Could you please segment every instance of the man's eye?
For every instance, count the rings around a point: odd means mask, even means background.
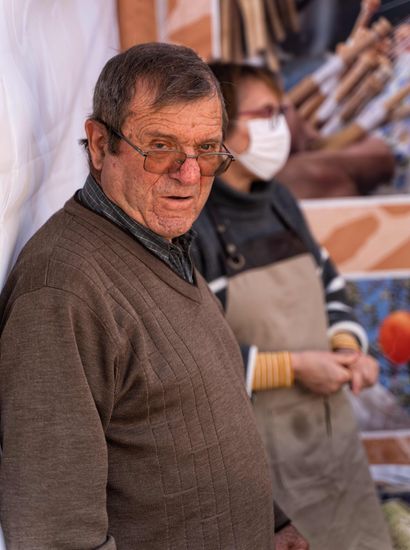
[[[152,150],[171,151],[175,150],[175,146],[174,145],[170,143],[160,142],[155,142],[151,144],[150,149]]]
[[[209,143],[211,144],[202,144],[200,147],[201,151],[204,152],[213,152],[219,150],[219,149],[218,145],[214,143]]]

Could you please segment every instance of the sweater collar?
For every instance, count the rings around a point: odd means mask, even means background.
[[[110,200],[105,194],[100,186],[91,174],[89,174],[83,187],[77,194],[77,198],[84,206],[105,217],[129,233],[145,247],[162,260],[177,273],[183,278],[192,283],[193,281],[193,268],[190,260],[189,251],[193,238],[193,234],[192,230],[170,242],[155,233],[148,228],[137,222],[129,216],[117,205]]]

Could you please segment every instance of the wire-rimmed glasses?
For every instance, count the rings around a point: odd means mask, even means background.
[[[123,140],[142,156],[144,157],[144,168],[147,172],[159,175],[177,173],[187,158],[191,158],[196,159],[200,169],[201,176],[213,177],[221,174],[227,170],[234,158],[223,143],[222,146],[224,150],[219,152],[208,152],[191,155],[179,150],[152,150],[144,151],[129,140],[123,133],[100,120],[99,121],[110,131],[119,138]]]

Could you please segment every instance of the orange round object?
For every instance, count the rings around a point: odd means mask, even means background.
[[[384,319],[380,327],[379,334],[379,339],[380,345],[385,355],[393,362],[397,364],[405,363],[410,360],[410,312],[400,310],[391,313]]]

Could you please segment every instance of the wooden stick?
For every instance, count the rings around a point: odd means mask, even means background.
[[[382,98],[376,102],[371,111],[362,115],[354,122],[350,124],[339,132],[322,141],[321,143],[324,149],[337,150],[360,140],[372,130],[378,127],[387,121],[394,111],[399,107],[401,102],[410,94],[410,82],[397,92],[387,99]]]
[[[298,109],[300,116],[306,120],[310,120],[314,118],[315,113],[328,96],[335,88],[337,84],[337,78],[333,77],[334,78],[330,78],[321,84],[318,91],[312,95],[304,102],[301,105]]]
[[[241,21],[241,13],[238,5],[236,0],[230,0],[231,4],[230,18],[231,26],[231,58],[227,61],[233,61],[238,63],[242,63],[245,56],[243,35]]]
[[[381,18],[376,22],[374,23],[368,32],[361,32],[351,44],[347,44],[345,48],[343,48],[339,55],[347,66],[353,62],[362,51],[378,42],[390,33],[393,28],[389,21],[385,18]]]
[[[261,48],[260,53],[264,54],[265,61],[268,67],[273,71],[278,72],[280,68],[280,64],[272,43],[268,35],[267,23],[265,15],[265,9],[264,0],[253,0],[255,18],[256,30],[261,36]]]
[[[352,31],[350,35],[350,39],[354,39],[355,35],[359,29],[367,27],[370,21],[374,15],[378,10],[380,8],[381,2],[380,0],[362,0],[360,12]]]
[[[345,69],[345,65],[340,56],[333,55],[318,69],[295,85],[288,93],[288,97],[296,107],[300,106],[304,100],[314,93],[318,92],[322,83],[326,82],[330,78],[337,76]]]
[[[226,0],[220,4],[221,35],[220,35],[221,49],[221,59],[226,62],[232,60],[232,49],[231,22],[232,0]]]
[[[370,70],[376,68],[379,62],[377,54],[372,50],[362,53],[351,68],[341,80],[334,94],[337,102],[342,101],[352,90],[356,85]]]
[[[410,117],[410,104],[405,104],[407,105],[402,105],[394,109],[393,109],[388,118],[389,122],[392,121],[397,121],[405,119]]]
[[[295,0],[288,0],[288,10],[290,15],[291,23],[291,28],[293,32],[298,33],[299,33],[301,29],[301,25],[299,13],[296,4]]]
[[[340,114],[341,119],[345,123],[351,120],[363,107],[367,103],[382,91],[385,85],[392,75],[392,67],[386,64],[380,67],[377,71],[367,76],[344,105]]]
[[[311,96],[311,94],[315,93],[319,91],[319,86],[317,82],[311,76],[307,76],[299,82],[288,91],[287,95],[291,102],[297,107],[307,98]]]
[[[238,3],[240,10],[245,33],[246,53],[247,56],[251,56],[255,54],[257,48],[256,43],[257,38],[255,35],[254,28],[253,11],[251,3],[247,0],[238,0]]]
[[[305,78],[294,86],[288,93],[288,96],[293,103],[297,107],[308,97],[319,89],[319,84],[331,76],[341,74],[345,68],[352,64],[359,54],[367,48],[371,46],[391,32],[393,26],[384,18],[380,18],[370,29],[363,33],[351,44],[338,49],[338,54],[333,56],[321,67],[311,75]]]
[[[269,43],[266,25],[265,15],[264,8],[263,0],[252,0],[251,3],[253,7],[253,12],[254,26],[255,32],[259,38],[259,40],[257,43],[257,52],[264,51],[268,50]]]
[[[378,70],[366,76],[364,80],[354,89],[350,97],[343,103],[341,107],[336,108],[335,111],[321,129],[321,135],[326,136],[333,135],[346,125],[346,122],[350,121],[367,103],[382,91],[392,74],[392,70],[390,62],[385,58]]]
[[[259,52],[266,50],[267,38],[266,31],[261,14],[261,5],[259,0],[238,0],[242,16],[245,29],[245,33],[247,56],[252,57],[257,56]]]
[[[406,97],[410,95],[410,83],[407,83],[399,90],[388,99],[384,104],[384,105],[388,112],[395,110]]]
[[[272,30],[277,42],[282,42],[286,37],[286,33],[283,24],[281,20],[280,14],[275,0],[264,0],[264,4],[269,26]]]
[[[337,133],[326,139],[321,142],[322,147],[320,148],[327,150],[338,150],[343,148],[364,138],[367,134],[367,130],[363,128],[357,123],[354,122],[349,125]]]
[[[320,90],[310,96],[298,109],[298,113],[304,120],[308,120],[312,117],[323,102],[326,98],[326,94],[325,96]]]
[[[282,11],[287,22],[288,22],[290,30],[295,33],[300,31],[300,21],[298,12],[294,0],[281,0]]]

